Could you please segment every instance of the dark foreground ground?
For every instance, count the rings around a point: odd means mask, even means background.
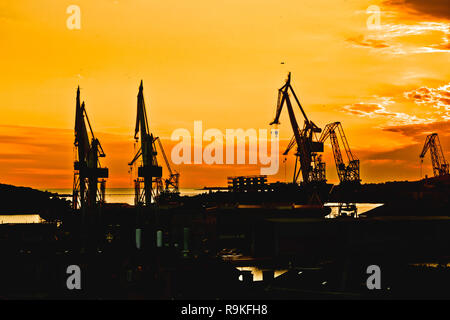
[[[160,221],[157,228],[150,222],[141,226],[142,241],[140,250],[136,248],[136,226],[121,222],[89,230],[86,240],[80,239],[72,229],[54,224],[16,225],[0,225],[0,249],[2,256],[0,267],[0,298],[5,299],[239,299],[285,299],[446,298],[450,298],[450,217],[398,217],[346,219],[302,218],[269,218],[256,222],[252,218],[235,228],[230,228],[230,217],[220,217],[220,213],[202,216],[191,213],[178,213],[165,218],[170,224]],[[79,266],[81,271],[81,290],[69,290],[67,286],[67,268],[72,265]],[[381,273],[381,290],[367,289],[367,280],[371,274],[366,271],[370,265],[379,266]],[[262,272],[262,281],[254,281],[249,268]],[[161,247],[157,247],[157,230],[163,230]]]
[[[386,197],[386,205],[366,214],[365,217],[328,219],[308,208],[293,209],[274,207],[260,209],[256,207],[212,205],[213,196],[207,195],[208,206],[187,203],[183,206],[163,206],[146,210],[123,205],[111,205],[86,213],[86,223],[81,225],[80,213],[65,212],[58,218],[60,200],[51,200],[52,208],[43,210],[41,215],[51,222],[40,224],[0,225],[0,299],[373,299],[446,299],[450,298],[450,223],[447,188],[419,184],[419,188],[402,189]],[[80,290],[68,288],[68,266],[80,267]],[[367,271],[370,266],[379,268],[379,289],[369,289],[367,283],[372,273]],[[357,191],[358,197],[367,197],[390,192],[379,190],[368,193],[367,188]],[[263,275],[261,280],[256,278],[257,273]],[[391,190],[397,187],[389,184]]]

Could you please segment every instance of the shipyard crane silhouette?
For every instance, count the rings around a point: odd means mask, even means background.
[[[169,172],[169,177],[166,179],[164,179],[164,186],[165,184],[164,192],[177,193],[179,192],[179,178],[180,174],[176,170],[172,170],[168,159],[165,152],[160,138],[158,137],[154,139],[158,142],[158,144],[167,168]]]
[[[135,131],[134,137],[137,143],[140,140],[140,147],[133,159],[129,164],[131,166],[138,163],[140,159],[140,165],[138,168],[138,175],[134,181],[135,191],[135,205],[140,206],[149,206],[153,203],[157,196],[161,187],[162,167],[158,165],[157,157],[156,144],[155,146],[156,138],[150,132],[148,122],[143,92],[143,81],[141,81],[137,98],[137,113]],[[138,135],[140,132],[140,139]]]
[[[94,209],[99,205],[104,203],[105,199],[105,190],[106,182],[105,178],[108,178],[108,168],[100,166],[100,158],[105,157],[105,154],[99,140],[94,135],[86,110],[84,101],[80,105],[80,89],[78,86],[76,101],[75,130],[75,153],[74,170],[73,197],[72,206],[74,210],[81,209],[83,217],[87,209]]]
[[[334,122],[326,125],[318,141],[324,143],[329,137],[331,142],[332,150],[335,161],[337,173],[341,184],[356,183],[360,183],[360,162],[352,153],[350,148],[341,123],[339,122]],[[339,134],[339,137],[344,148],[348,164],[344,163],[339,142],[338,136],[336,130]]]
[[[432,163],[433,171],[435,177],[439,177],[449,175],[449,164],[445,159],[443,151],[440,143],[439,138],[437,133],[432,133],[426,137],[426,140],[422,151],[420,155],[421,163],[423,163],[423,159],[428,151],[430,151]]]
[[[294,134],[283,154],[287,155],[292,148],[296,145],[296,158],[293,179],[293,183],[297,183],[300,173],[302,174],[303,184],[309,184],[315,182],[325,182],[325,165],[319,152],[323,152],[323,143],[317,140],[316,134],[321,132],[321,129],[310,120],[308,118],[300,102],[291,85],[291,74],[289,71],[285,84],[278,91],[278,96],[276,113],[275,118],[269,125],[279,124],[279,118],[284,105],[286,104],[292,129]],[[304,118],[304,125],[302,130],[298,125],[290,98],[289,91],[293,96]]]

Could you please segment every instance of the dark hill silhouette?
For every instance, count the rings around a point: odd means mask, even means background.
[[[51,220],[55,217],[63,215],[70,210],[70,201],[59,198],[57,193],[53,193],[46,191],[42,191],[26,187],[21,187],[5,184],[0,184],[0,214],[38,214],[45,219]]]

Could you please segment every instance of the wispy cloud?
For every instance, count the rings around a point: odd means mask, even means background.
[[[412,14],[419,16],[432,17],[439,18],[450,19],[450,8],[448,0],[390,0],[383,1],[383,5],[399,10],[408,11]]]
[[[414,138],[419,142],[423,142],[423,137],[433,132],[439,132],[440,135],[450,137],[450,121],[435,121],[437,122],[429,123],[415,124],[399,126],[393,126],[384,128],[385,131],[394,132],[399,133],[405,136]]]
[[[436,22],[420,22],[416,24],[380,24],[380,31],[376,35],[380,38],[389,39],[401,37],[405,36],[418,35],[422,35],[427,34],[431,32],[441,32],[445,34],[449,34],[450,27],[450,23]]]
[[[438,52],[445,53],[450,53],[449,39],[450,33],[450,23],[440,22],[420,22],[415,24],[381,24],[378,30],[369,32],[369,34],[348,38],[346,41],[355,47],[367,47],[379,53],[391,54],[395,55],[404,54],[434,53]],[[421,39],[415,43],[410,41],[402,41],[406,37],[415,37],[421,36]],[[435,43],[436,33],[440,35],[440,41]],[[427,36],[425,42],[424,44],[423,36]]]
[[[381,97],[375,96],[367,101],[359,102],[343,106],[340,111],[357,116],[384,120],[383,128],[387,128],[411,125],[416,125],[421,124],[425,125],[450,120],[450,83],[433,88],[424,86],[411,90],[403,92],[393,97]],[[400,107],[405,103],[410,103],[412,102],[421,107],[421,117],[412,111],[408,113],[404,112],[398,112],[393,110],[394,105]]]
[[[360,35],[355,37],[349,38],[346,40],[350,43],[351,43],[356,46],[366,47],[378,49],[381,48],[386,48],[390,46],[384,41],[385,40],[369,38],[362,35]]]
[[[415,90],[412,90],[404,93],[405,98],[411,100],[419,105],[423,105],[430,106],[436,109],[435,113],[440,114],[444,120],[450,120],[450,82],[449,84],[436,88],[421,87]]]
[[[392,97],[374,97],[373,100],[377,100],[377,102],[361,102],[355,103],[342,107],[342,111],[362,117],[366,117],[373,118],[382,119],[386,120],[386,125],[404,125],[416,123],[422,123],[434,121],[432,119],[428,119],[420,118],[415,115],[413,115],[401,112],[395,112],[386,107],[390,105],[395,103]]]

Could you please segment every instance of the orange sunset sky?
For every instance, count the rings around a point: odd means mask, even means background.
[[[350,0],[346,1],[300,0],[193,0],[189,1],[107,0],[17,0],[0,2],[0,109],[0,182],[38,188],[71,188],[73,177],[73,136],[76,88],[80,86],[90,120],[107,156],[102,163],[110,169],[109,187],[132,187],[127,164],[134,156],[133,138],[136,115],[136,97],[140,80],[144,80],[144,92],[151,131],[162,138],[168,154],[175,143],[170,141],[171,133],[178,128],[185,128],[192,132],[194,120],[202,120],[204,129],[268,128],[275,114],[277,89],[283,85],[288,71],[292,71],[293,85],[310,119],[323,128],[328,122],[341,121],[353,152],[361,161],[361,177],[364,182],[420,179],[419,155],[426,135],[434,131],[439,134],[446,158],[450,158],[450,17],[449,0]],[[258,165],[182,165],[174,167],[181,172],[181,188],[226,185],[227,176],[259,173]],[[81,10],[81,30],[68,30],[66,23],[70,15],[66,12],[68,5],[78,5]],[[367,9],[371,4],[381,8],[379,29],[367,28]],[[271,181],[291,179],[294,156],[290,155]],[[292,135],[288,117],[284,110],[280,124],[281,150]],[[328,143],[325,156],[329,182],[338,182]],[[430,159],[428,155],[423,166],[424,174],[432,175]],[[298,122],[303,122],[298,111]]]

